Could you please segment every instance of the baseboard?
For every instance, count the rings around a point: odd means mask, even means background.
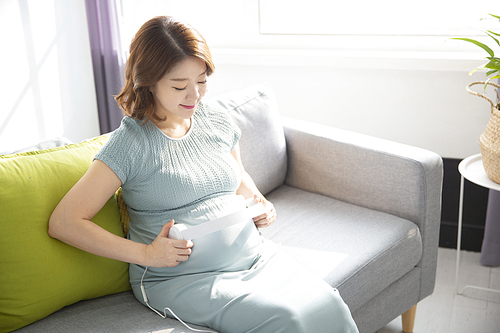
[[[457,159],[443,158],[444,170],[441,223],[439,243],[439,247],[455,248],[457,244],[458,221],[459,205],[460,183],[461,178],[457,168],[461,160]],[[480,252],[484,233],[484,229],[489,190],[465,180],[464,193],[463,226],[461,248],[470,251]]]

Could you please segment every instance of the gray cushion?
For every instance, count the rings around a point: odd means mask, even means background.
[[[72,143],[73,142],[64,137],[61,137],[57,138],[41,142],[33,146],[23,148],[18,150],[6,152],[0,152],[0,155],[5,154],[13,154],[26,152],[33,151],[48,149],[67,145]]]
[[[412,222],[389,214],[350,204],[321,195],[312,193],[284,185],[266,196],[273,202],[277,210],[277,220],[270,229],[260,229],[264,236],[278,243],[300,263],[314,271],[333,286],[337,287],[352,312],[416,266],[422,256],[422,241],[418,227]]]
[[[206,103],[212,103],[229,111],[242,133],[240,141],[241,157],[245,169],[252,177],[260,191],[265,194],[284,183],[287,167],[287,160],[285,140],[278,109],[272,90],[264,86],[257,85],[246,89],[233,92]]]

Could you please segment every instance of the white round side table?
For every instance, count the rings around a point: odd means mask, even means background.
[[[500,290],[493,289],[470,285],[466,285],[459,293],[458,284],[458,280],[460,264],[460,253],[462,229],[463,207],[464,183],[464,178],[482,187],[495,190],[500,191],[500,185],[492,181],[487,175],[484,169],[482,161],[481,154],[477,154],[466,158],[460,162],[458,169],[461,175],[459,210],[458,225],[457,248],[456,273],[455,280],[455,292],[461,296],[467,288],[500,293]]]

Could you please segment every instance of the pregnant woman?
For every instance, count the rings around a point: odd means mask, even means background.
[[[207,88],[207,78],[215,71],[209,49],[203,37],[193,28],[170,17],[152,18],[142,26],[132,41],[125,75],[125,86],[116,99],[125,114],[121,124],[95,158],[87,172],[61,201],[52,214],[49,225],[49,235],[94,254],[130,263],[130,281],[134,294],[139,301],[163,316],[176,317],[188,322],[210,327],[220,332],[308,332],[358,332],[351,313],[336,289],[306,270],[259,233],[258,228],[268,227],[276,220],[275,208],[259,191],[241,163],[238,141],[241,133],[227,112],[209,107],[201,102]],[[168,238],[169,230],[175,222],[191,227],[245,209],[245,201],[251,199],[264,205],[265,214],[193,240],[177,240]],[[90,221],[120,186],[130,214],[130,229],[127,239],[111,234]]]

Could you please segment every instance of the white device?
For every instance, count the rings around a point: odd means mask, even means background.
[[[255,203],[253,198],[246,200],[246,208],[242,210],[198,225],[190,228],[183,224],[174,224],[169,231],[168,238],[180,240],[191,240],[237,224],[248,220],[265,213],[264,207],[262,203]]]

